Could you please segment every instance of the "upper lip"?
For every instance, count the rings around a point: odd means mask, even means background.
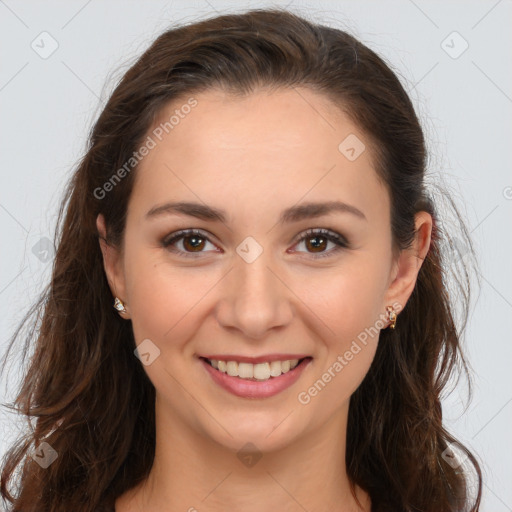
[[[306,354],[287,354],[282,353],[278,354],[268,354],[255,357],[241,356],[243,355],[224,354],[199,355],[200,358],[204,358],[212,360],[231,361],[241,362],[254,364],[266,362],[292,360],[297,359],[299,360],[310,356]]]

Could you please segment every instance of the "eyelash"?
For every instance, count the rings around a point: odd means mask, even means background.
[[[318,236],[320,236],[336,244],[335,248],[328,251],[316,254],[314,253],[308,253],[315,259],[332,255],[342,249],[349,248],[349,244],[343,236],[333,231],[321,228],[307,230],[293,245],[297,245],[305,240]],[[191,257],[195,258],[197,254],[201,254],[201,252],[193,253],[180,250],[172,247],[173,244],[178,241],[189,236],[195,235],[208,242],[213,243],[202,232],[196,229],[185,229],[168,236],[161,241],[162,246],[173,252],[177,253],[186,257]]]

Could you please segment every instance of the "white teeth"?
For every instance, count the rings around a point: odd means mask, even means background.
[[[242,378],[252,378],[254,377],[253,372],[254,374],[254,365],[247,363],[238,363],[238,375]]]
[[[277,377],[284,373],[286,373],[298,365],[298,359],[292,359],[294,360],[276,361],[255,364],[247,363],[239,363],[235,361],[208,360],[212,366],[222,372],[232,376],[244,379],[255,379],[263,381],[267,380],[271,377]]]
[[[270,364],[270,375],[273,377],[278,377],[280,374],[281,376],[281,362],[279,361],[272,361]]]
[[[227,374],[231,376],[238,376],[238,363],[234,361],[228,361],[227,364]]]
[[[258,379],[259,380],[266,380],[270,378],[270,364],[268,363],[259,363],[254,365],[254,378]]]

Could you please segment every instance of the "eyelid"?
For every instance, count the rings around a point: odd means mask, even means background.
[[[306,230],[301,232],[297,235],[292,243],[295,245],[300,242],[309,237],[312,237],[322,235],[331,240],[335,240],[348,246],[348,242],[346,238],[342,235],[334,230],[326,228],[309,228]]]
[[[325,228],[311,228],[299,233],[292,242],[292,248],[311,237],[322,236],[328,240],[336,244],[335,248],[325,252],[315,253],[299,251],[299,254],[306,255],[313,259],[330,256],[340,250],[349,248],[350,244],[344,236],[333,230]],[[196,253],[173,249],[172,244],[188,236],[196,235],[210,243],[214,243],[210,239],[210,237],[215,238],[213,235],[204,230],[193,228],[179,230],[168,235],[162,239],[161,244],[163,247],[173,252],[186,257],[199,257],[197,255],[213,251],[200,251]]]
[[[326,228],[311,228],[298,234],[293,244],[293,247],[306,240],[318,236],[322,236],[336,245],[332,250],[316,253],[305,252],[299,251],[302,256],[300,257],[307,257],[315,260],[324,257],[328,257],[333,255],[341,250],[350,248],[350,245],[347,239],[341,234],[334,230]]]
[[[196,255],[202,254],[206,251],[202,251],[197,253],[189,252],[178,250],[172,247],[172,244],[188,236],[196,235],[211,243],[213,243],[209,238],[215,238],[214,236],[206,231],[193,228],[188,228],[179,230],[168,235],[162,239],[161,244],[164,248],[185,257],[197,257]],[[205,252],[211,252],[210,250]]]

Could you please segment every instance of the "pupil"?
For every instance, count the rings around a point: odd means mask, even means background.
[[[194,249],[201,248],[203,243],[205,242],[199,242],[202,240],[201,237],[195,236],[189,236],[184,239],[184,243],[185,245],[189,245]]]
[[[325,238],[323,238],[320,236],[316,236],[309,239],[308,242],[312,244],[315,249],[322,249],[324,248],[323,245],[325,242]],[[312,242],[315,240],[320,240],[323,242],[318,243]]]

